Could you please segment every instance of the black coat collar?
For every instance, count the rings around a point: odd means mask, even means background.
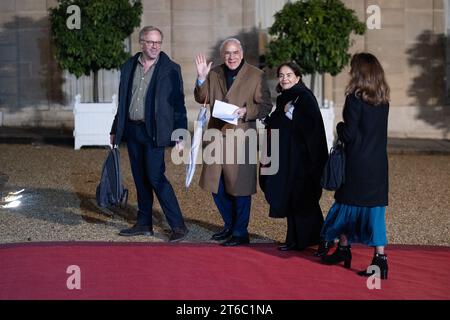
[[[170,71],[171,67],[171,61],[167,54],[166,54],[162,51],[161,50],[157,63],[155,67],[155,73],[158,78],[162,77],[163,76]],[[132,67],[133,73],[136,68],[138,61],[138,59],[141,54],[141,52],[137,52],[132,58],[132,63],[133,69]]]

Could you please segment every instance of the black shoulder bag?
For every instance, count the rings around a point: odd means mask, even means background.
[[[321,186],[327,190],[334,191],[340,188],[344,184],[345,180],[345,153],[344,146],[343,142],[338,139],[332,148],[331,148],[329,157],[324,168],[323,173],[321,179]]]

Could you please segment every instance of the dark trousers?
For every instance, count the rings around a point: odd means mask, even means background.
[[[164,147],[154,147],[151,138],[148,134],[144,123],[127,122],[127,144],[131,167],[132,172],[137,192],[138,206],[137,225],[143,225],[152,226],[153,191],[154,191],[161,206],[168,223],[172,229],[185,226],[181,211],[173,189],[170,183],[165,176]]]
[[[248,232],[247,230],[249,222],[251,205],[251,196],[233,196],[226,193],[223,179],[222,175],[219,182],[218,194],[212,194],[213,198],[225,224],[225,228],[232,230],[232,235],[238,237],[248,237]]]

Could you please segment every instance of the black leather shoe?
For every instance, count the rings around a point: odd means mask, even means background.
[[[185,239],[189,231],[188,230],[186,227],[181,227],[177,228],[174,228],[169,239],[169,242],[177,242],[181,241]]]
[[[329,241],[321,240],[321,241],[316,252],[313,254],[317,257],[321,257],[327,255],[329,251],[333,246],[334,248],[334,243],[333,241]]]
[[[278,250],[283,251],[287,251],[296,250],[296,244],[294,243],[287,243],[285,244],[284,244],[278,247]]]
[[[352,261],[351,246],[349,245],[345,246],[341,246],[339,243],[338,246],[334,252],[334,253],[330,255],[322,256],[321,259],[324,264],[331,265],[337,264],[341,262],[344,262],[344,267],[348,269],[351,268],[351,259]]]
[[[237,246],[245,244],[247,244],[251,241],[249,241],[249,237],[237,237],[233,236],[228,240],[226,241],[221,244],[223,246],[229,247],[233,246]]]
[[[136,236],[141,235],[148,236],[152,236],[155,234],[154,233],[151,226],[144,226],[135,224],[133,227],[126,229],[121,230],[119,233],[119,235],[124,236]]]
[[[226,228],[225,228],[220,231],[220,232],[213,234],[211,239],[214,240],[218,241],[227,239],[229,237],[232,235],[232,231],[230,229]]]

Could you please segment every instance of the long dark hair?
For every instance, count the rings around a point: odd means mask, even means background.
[[[300,77],[299,83],[302,83],[302,76],[300,67],[295,62],[291,61],[291,62],[282,63],[282,64],[278,66],[276,74],[277,74],[277,77],[279,77],[279,73],[281,68],[285,66],[291,69],[297,77]],[[278,83],[276,87],[276,90],[279,94],[282,90],[282,89],[279,83]]]
[[[353,56],[350,64],[351,68],[350,73],[351,78],[346,89],[346,95],[355,94],[364,101],[374,105],[386,104],[389,103],[390,97],[390,88],[386,81],[383,68],[377,58],[373,55],[369,53],[358,53]]]

